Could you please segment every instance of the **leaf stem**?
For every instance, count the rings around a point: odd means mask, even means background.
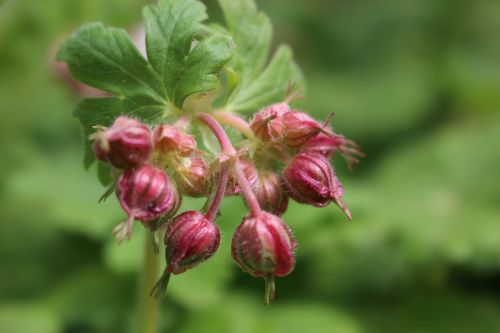
[[[222,153],[226,154],[230,158],[236,158],[233,165],[233,172],[236,178],[247,206],[252,216],[257,216],[261,214],[261,209],[249,182],[245,176],[238,157],[232,144],[221,125],[210,115],[206,113],[200,113],[198,116],[199,120],[209,127],[217,139],[220,145]],[[218,199],[222,200],[223,195]]]
[[[159,305],[157,300],[149,296],[150,290],[155,283],[158,277],[160,265],[160,256],[155,253],[151,244],[153,236],[151,232],[146,232],[144,244],[144,260],[139,284],[138,307],[137,333],[158,333]]]

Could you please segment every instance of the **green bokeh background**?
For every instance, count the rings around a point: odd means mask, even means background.
[[[299,106],[320,119],[334,111],[334,128],[362,145],[368,157],[350,174],[341,158],[334,161],[346,189],[345,198],[355,218],[349,223],[334,205],[320,210],[293,204],[284,217],[294,230],[299,243],[296,269],[290,276],[278,280],[278,299],[270,308],[262,305],[263,282],[240,272],[231,261],[229,251],[231,235],[245,211],[239,198],[228,199],[222,207],[223,244],[213,259],[183,275],[173,277],[161,311],[161,332],[206,333],[393,333],[491,333],[500,331],[500,2],[493,0],[290,0],[257,2],[275,23],[275,43],[283,40],[292,46],[308,82],[307,97]],[[86,21],[101,21],[111,26],[132,27],[141,20],[140,8],[148,1],[130,0],[0,0],[0,333],[50,333],[131,332],[135,322],[138,274],[142,256],[142,229],[137,225],[131,242],[117,246],[109,230],[124,217],[115,199],[99,205],[95,202],[103,190],[93,170],[83,171],[80,129],[71,112],[79,98],[55,75],[51,62],[53,49],[64,36]],[[222,17],[215,1],[205,1],[214,20]],[[199,207],[201,203],[192,201],[184,206]]]

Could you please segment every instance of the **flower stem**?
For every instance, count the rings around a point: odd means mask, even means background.
[[[233,165],[233,171],[246,203],[251,215],[256,216],[260,215],[261,209],[259,204],[250,184],[245,176],[239,160],[236,155],[236,152],[223,128],[211,115],[204,113],[200,113],[198,116],[199,120],[209,127],[217,139],[221,147],[221,151],[229,157],[237,157]],[[222,201],[222,196],[220,198]]]
[[[265,277],[265,288],[264,301],[264,305],[268,305],[272,302],[273,302],[275,297],[276,291],[274,276],[275,275],[270,274],[266,276]]]
[[[209,207],[205,215],[206,218],[211,221],[214,221],[225,193],[229,176],[229,164],[225,161],[221,164],[219,174],[217,178],[217,188],[215,194]]]
[[[217,121],[221,123],[229,126],[238,130],[249,139],[254,139],[255,136],[248,122],[233,113],[225,111],[216,111],[211,114]]]
[[[146,238],[144,244],[144,260],[139,284],[138,307],[137,333],[158,333],[159,305],[157,300],[149,296],[150,290],[155,284],[158,277],[160,265],[160,256],[155,253],[153,248],[151,245],[153,236],[151,232],[146,232]]]

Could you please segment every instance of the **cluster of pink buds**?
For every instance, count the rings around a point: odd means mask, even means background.
[[[291,109],[286,102],[265,107],[248,122],[234,114],[225,112],[199,113],[189,118],[181,118],[173,124],[163,123],[152,128],[135,119],[120,116],[109,128],[99,127],[91,137],[94,141],[93,149],[97,158],[112,165],[120,174],[116,182],[117,197],[128,219],[113,229],[118,242],[130,237],[133,223],[136,219],[152,232],[164,232],[166,270],[152,291],[153,297],[162,297],[171,274],[180,274],[208,259],[216,252],[220,243],[220,230],[215,222],[222,200],[227,196],[242,195],[249,212],[233,233],[231,251],[232,258],[242,270],[254,276],[265,278],[265,304],[273,300],[275,292],[274,278],[286,276],[294,269],[296,242],[291,230],[281,217],[286,212],[290,198],[299,203],[323,208],[333,201],[351,220],[351,214],[342,198],[344,190],[333,169],[329,158],[336,152],[343,154],[351,166],[363,154],[354,143],[335,133],[328,126],[329,119],[322,124],[303,112]],[[197,126],[207,126],[218,141],[220,148],[219,154],[199,150],[191,130]],[[202,211],[186,211],[176,215],[182,196],[208,198]],[[240,130],[248,139],[234,145],[230,140],[222,125]]]

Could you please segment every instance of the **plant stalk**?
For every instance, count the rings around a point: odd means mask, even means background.
[[[138,308],[137,333],[158,333],[159,307],[159,302],[150,296],[150,289],[154,286],[159,275],[160,267],[160,260],[161,256],[155,253],[152,245],[153,237],[153,234],[147,230],[144,243],[144,257],[142,271],[139,283]]]
[[[221,147],[221,151],[231,157],[237,157],[233,164],[233,172],[236,178],[247,206],[252,216],[257,216],[261,214],[261,209],[257,199],[252,189],[250,184],[245,176],[235,149],[234,148],[231,142],[221,125],[210,115],[206,113],[200,113],[198,116],[199,120],[209,127],[217,139]]]

